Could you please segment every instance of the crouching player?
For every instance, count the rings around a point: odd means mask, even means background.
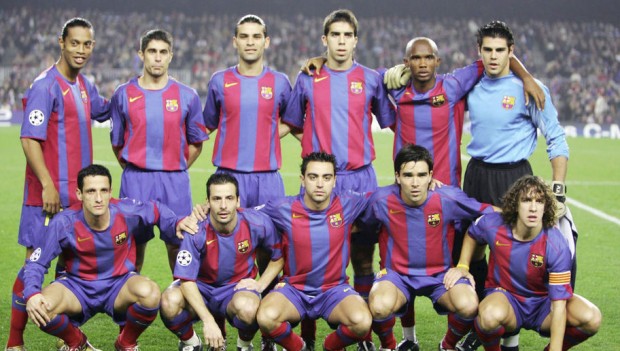
[[[566,350],[586,340],[598,331],[601,321],[601,312],[596,306],[584,298],[573,293],[571,285],[571,253],[565,239],[558,228],[553,226],[555,209],[553,193],[540,178],[528,175],[521,178],[513,185],[503,198],[503,212],[484,216],[470,227],[464,242],[459,265],[445,276],[446,285],[450,285],[468,272],[464,269],[476,250],[483,250],[486,244],[490,248],[489,269],[485,285],[485,297],[480,304],[478,316],[475,321],[476,330],[485,350],[500,350],[500,337],[505,334],[515,334],[522,328],[535,330],[544,336],[550,336],[550,342],[544,350]]]
[[[448,314],[448,329],[438,349],[443,350],[454,349],[459,339],[470,330],[477,311],[478,298],[472,285],[474,277],[468,276],[449,288],[444,287],[443,276],[452,265],[451,255],[455,232],[454,225],[455,221],[467,219],[472,220],[484,214],[493,212],[493,207],[479,202],[466,196],[458,187],[446,186],[430,191],[429,187],[433,174],[433,160],[428,150],[421,146],[407,144],[397,154],[394,161],[396,184],[379,188],[370,198],[368,207],[361,220],[367,224],[380,223],[379,242],[382,269],[377,275],[369,296],[369,306],[374,319],[373,330],[381,339],[382,349],[396,349],[396,343],[392,331],[395,313],[400,314],[405,312],[415,296],[427,296],[432,300],[436,310],[442,314]]]
[[[137,340],[140,335],[155,319],[159,310],[160,292],[158,284],[135,272],[136,250],[136,235],[144,226],[157,224],[163,233],[174,235],[177,218],[175,214],[166,207],[155,202],[142,203],[132,200],[111,200],[111,176],[108,169],[99,165],[91,165],[84,168],[78,173],[76,194],[81,203],[81,207],[74,206],[55,215],[50,224],[47,234],[34,251],[26,265],[24,295],[27,299],[26,310],[31,320],[44,332],[61,338],[64,342],[63,350],[72,351],[95,350],[78,327],[100,311],[112,316],[116,323],[124,327],[114,344],[115,350],[128,351],[139,350]],[[66,258],[66,274],[42,289],[43,277],[51,262],[60,253]]]
[[[301,337],[292,331],[291,326],[305,318],[314,319],[321,317],[337,329],[324,338],[323,350],[339,350],[362,340],[369,333],[372,319],[366,303],[348,283],[346,272],[350,257],[351,233],[353,222],[365,208],[367,201],[363,195],[350,192],[339,194],[332,193],[336,180],[336,156],[321,152],[313,152],[304,157],[301,166],[302,193],[277,201],[271,200],[263,210],[271,217],[282,236],[282,251],[285,262],[283,278],[265,298],[259,308],[257,319],[263,334],[290,351],[303,350],[305,344]]]
[[[239,209],[239,189],[237,180],[225,172],[211,175],[207,182],[207,200],[209,212],[205,220],[199,223],[199,232],[195,235],[186,235],[182,240],[173,274],[177,280],[162,293],[161,316],[166,327],[179,337],[179,350],[202,351],[201,341],[191,327],[198,318],[203,322],[203,332],[206,345],[216,349],[226,349],[224,339],[214,317],[224,317],[239,330],[237,345],[238,350],[248,351],[253,349],[251,342],[258,328],[256,321],[256,313],[259,306],[262,292],[283,268],[279,239],[272,222],[264,213],[251,209]],[[258,271],[255,264],[256,250],[260,247],[270,254],[271,260],[259,280],[255,280]]]

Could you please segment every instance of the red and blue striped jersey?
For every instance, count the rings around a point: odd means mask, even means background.
[[[461,167],[460,148],[462,136],[464,118],[465,96],[472,89],[484,72],[484,67],[480,60],[468,66],[457,70],[450,74],[437,75],[435,87],[424,93],[416,92],[411,81],[406,86],[396,90],[389,91],[397,105],[393,158],[405,144],[416,144],[427,148],[433,157],[434,161],[433,177],[446,184],[460,187],[461,179]]]
[[[282,253],[285,261],[284,270],[284,278],[287,283],[309,295],[314,295],[327,290],[337,285],[347,283],[348,279],[346,272],[350,257],[351,227],[357,217],[362,213],[367,203],[367,198],[361,194],[349,192],[339,195],[332,194],[329,205],[325,210],[319,211],[310,210],[305,206],[302,194],[267,203],[263,209],[271,218],[282,236]]]
[[[492,205],[483,204],[468,196],[457,187],[444,186],[433,191],[429,191],[427,199],[422,205],[415,207],[407,205],[400,196],[400,187],[394,184],[380,188],[371,195],[368,207],[361,219],[366,224],[380,223],[379,243],[381,263],[381,267],[393,270],[402,275],[417,276],[428,276],[447,271],[452,265],[452,251],[455,232],[454,221],[466,219],[472,220],[483,214],[493,212]]]
[[[163,89],[155,90],[149,90],[141,88],[138,83],[138,77],[134,77],[128,82],[118,87],[112,98],[111,115],[112,121],[111,142],[114,147],[122,147],[121,155],[122,159],[140,169],[156,171],[179,171],[188,169],[189,144],[197,144],[207,140],[208,136],[201,113],[201,105],[199,97],[195,90],[171,78]]]
[[[291,85],[286,75],[266,67],[259,76],[244,76],[240,74],[235,66],[215,73],[209,82],[207,99],[203,114],[206,126],[211,130],[218,130],[214,146],[212,161],[215,166],[242,172],[276,171],[281,167],[281,150],[278,126],[291,91]]]
[[[179,218],[167,207],[157,202],[141,202],[130,199],[112,200],[109,205],[110,213],[110,222],[108,228],[102,231],[95,231],[87,225],[81,205],[76,205],[55,215],[50,223],[46,235],[41,237],[25,267],[25,296],[29,297],[41,291],[44,276],[53,259],[62,254],[65,260],[67,276],[88,281],[99,281],[122,276],[135,270],[136,256],[136,244],[145,226],[158,225],[161,231],[173,235]]]
[[[394,125],[394,110],[389,100],[380,75],[375,71],[355,62],[350,69],[343,71],[336,71],[324,66],[320,74],[312,76],[300,73],[293,89],[282,121],[298,129],[303,129],[302,146],[302,157],[314,152],[324,151],[335,155],[337,162],[337,171],[354,170],[370,164],[376,158],[371,128],[373,113],[382,129]]]
[[[22,100],[24,113],[20,137],[38,140],[41,146],[45,164],[59,194],[62,207],[66,208],[78,202],[75,192],[77,185],[77,173],[83,168],[91,164],[93,159],[91,125],[93,119],[102,122],[109,118],[109,102],[99,95],[96,87],[81,74],[77,77],[76,82],[72,83],[62,76],[54,65],[40,74],[26,92]],[[42,206],[42,185],[31,168],[27,163],[25,176],[24,205],[35,206]]]
[[[514,295],[519,301],[524,302],[529,298],[537,298],[549,296],[550,300],[568,300],[573,294],[571,283],[571,252],[565,239],[559,229],[555,227],[544,229],[531,241],[520,241],[514,238],[511,227],[505,224],[500,214],[495,213],[482,217],[468,229],[469,235],[481,244],[487,244],[490,250],[488,274],[485,284],[485,288],[502,288]]]
[[[230,235],[217,232],[210,223],[209,216],[205,221],[199,222],[199,231],[194,235],[185,234],[184,238],[181,244],[174,271],[174,278],[189,281],[199,280],[205,283],[215,286],[222,286],[236,283],[245,278],[256,278],[258,270],[255,264],[256,250],[259,246],[270,252],[271,260],[276,261],[282,257],[280,245],[280,239],[271,220],[264,214],[252,209],[239,209],[237,213],[237,225]]]

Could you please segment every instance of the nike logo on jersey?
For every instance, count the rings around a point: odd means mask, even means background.
[[[212,239],[214,240],[209,240],[205,243],[208,245],[209,245],[216,241],[216,239]]]
[[[346,293],[347,292],[351,290],[351,288],[346,288],[342,291]]]
[[[77,240],[79,242],[83,242],[91,239],[91,237],[79,237],[78,235]]]
[[[294,219],[299,218],[305,217],[304,216],[303,214],[293,213],[292,216]]]
[[[329,77],[318,77],[314,79],[314,82],[317,83],[322,81],[328,78]]]
[[[64,96],[69,92],[70,88],[68,88],[64,91],[62,91],[62,95]]]
[[[224,87],[226,88],[234,86],[238,84],[238,82],[233,82],[231,83],[225,83]]]
[[[141,94],[140,96],[132,97],[129,98],[129,102],[132,103],[137,100],[143,97]]]
[[[16,300],[15,298],[14,303],[21,306],[26,306],[26,304],[17,299]]]
[[[400,210],[389,209],[389,213],[392,214],[396,214],[401,213],[404,211]]]
[[[498,239],[495,244],[497,245],[495,246],[509,246],[509,244],[500,242]]]

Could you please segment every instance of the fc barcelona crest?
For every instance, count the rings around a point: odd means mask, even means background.
[[[539,268],[537,267],[542,267],[542,266],[544,263],[544,256],[533,253],[532,255],[531,253],[530,261],[533,266]]]
[[[363,91],[363,87],[362,82],[351,82],[350,89],[352,93],[357,94],[361,94]]]
[[[375,274],[375,279],[377,279],[381,278],[387,274],[387,268],[386,270],[385,268],[381,270]]]
[[[502,107],[509,110],[513,108],[515,104],[516,98],[512,96],[504,96],[502,100]]]
[[[115,235],[115,241],[116,245],[121,245],[126,242],[127,238],[126,232],[122,232],[122,233]]]
[[[248,241],[247,239],[237,243],[237,248],[238,252],[242,253],[246,253],[250,247],[249,239]]]
[[[166,100],[166,110],[169,112],[175,112],[177,111],[179,107],[178,104],[178,100],[174,99],[170,99],[172,100]]]
[[[431,103],[433,107],[439,107],[441,106],[446,102],[444,94],[441,94],[431,97]]]
[[[261,87],[261,96],[265,99],[272,99],[273,95],[273,91],[272,87]]]
[[[441,221],[441,218],[439,213],[434,213],[436,214],[429,214],[427,218],[427,221],[430,226],[435,227],[439,225]]]
[[[88,101],[88,96],[85,90],[81,90],[81,98],[84,104],[85,102],[85,105]]]
[[[341,227],[343,224],[342,214],[340,213],[336,213],[338,214],[333,214],[329,216],[329,225],[335,228]]]

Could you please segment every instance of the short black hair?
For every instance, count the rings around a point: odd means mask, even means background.
[[[62,28],[61,35],[61,37],[64,41],[68,35],[68,32],[70,28],[77,27],[83,27],[91,30],[94,38],[94,30],[93,26],[91,22],[83,18],[79,17],[74,17],[76,18],[72,18],[65,22]]]
[[[173,39],[172,35],[168,32],[164,30],[160,29],[154,29],[146,32],[140,39],[140,51],[144,52],[148,46],[149,43],[154,40],[158,40],[166,42],[170,47],[170,51],[172,51],[173,43]]]
[[[112,177],[109,170],[104,166],[96,164],[92,164],[85,167],[78,172],[77,178],[78,188],[83,191],[84,182],[84,178],[90,176],[105,176],[108,178],[110,187],[112,186]]]
[[[263,33],[266,38],[268,36],[267,32],[267,28],[265,22],[258,16],[253,14],[249,14],[240,18],[237,22],[235,26],[235,38],[238,34],[238,26],[245,23],[255,23],[259,24],[263,26]]]
[[[484,37],[499,38],[506,39],[508,48],[514,45],[514,37],[512,32],[505,22],[495,20],[479,28],[477,32],[477,41],[478,47],[481,47],[482,43]]]
[[[302,175],[305,175],[307,168],[308,163],[315,161],[316,162],[321,162],[332,163],[334,170],[334,175],[336,170],[336,159],[335,155],[331,154],[322,151],[320,152],[314,152],[309,154],[302,158],[302,162],[300,167]]]
[[[340,22],[345,22],[349,24],[353,27],[354,32],[354,36],[357,37],[358,27],[358,22],[353,12],[347,9],[340,9],[332,12],[327,16],[324,20],[323,28],[325,37],[329,33],[330,27],[333,23]]]
[[[423,161],[427,163],[430,172],[433,170],[433,159],[429,151],[425,148],[419,145],[411,144],[405,144],[398,152],[395,158],[394,163],[394,169],[395,173],[400,174],[400,171],[403,165],[409,162],[416,162]]]
[[[237,179],[233,176],[227,173],[213,173],[208,179],[206,185],[207,199],[211,198],[210,197],[210,185],[218,185],[232,183],[235,187],[235,193],[238,198],[239,196],[239,188]]]

